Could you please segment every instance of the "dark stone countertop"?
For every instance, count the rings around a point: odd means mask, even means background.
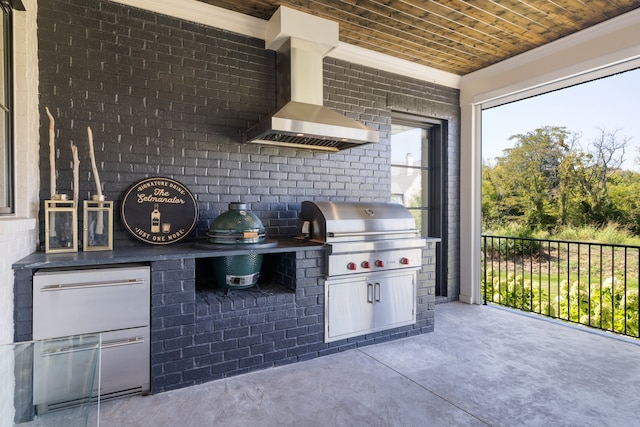
[[[204,258],[252,254],[259,254],[293,252],[309,250],[322,250],[326,247],[322,244],[289,238],[275,241],[276,245],[243,245],[232,245],[228,248],[220,248],[220,245],[211,245],[211,250],[206,243],[201,242],[181,243],[160,246],[144,245],[129,247],[116,248],[110,251],[82,251],[65,253],[47,254],[43,252],[36,252],[16,262],[12,266],[13,270],[86,266],[161,261],[189,258]]]

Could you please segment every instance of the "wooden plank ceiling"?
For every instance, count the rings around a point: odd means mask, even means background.
[[[640,7],[640,0],[391,0],[199,0],[199,1],[262,19],[268,20],[280,5],[322,17],[339,23],[339,41],[458,75],[464,75],[597,24]]]

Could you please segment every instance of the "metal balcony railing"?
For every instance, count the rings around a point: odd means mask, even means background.
[[[584,242],[483,235],[482,239],[481,290],[485,303],[489,302],[632,337],[639,338],[640,308],[639,290],[640,246],[616,245]]]

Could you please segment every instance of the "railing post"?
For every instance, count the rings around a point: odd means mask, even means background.
[[[487,285],[488,287],[487,280],[487,240],[486,236],[481,236],[483,248],[484,248],[484,261],[483,259],[484,265],[483,267],[484,279],[483,304],[483,305],[487,305]]]

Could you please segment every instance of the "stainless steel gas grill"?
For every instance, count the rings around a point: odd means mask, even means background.
[[[426,243],[416,230],[414,216],[403,206],[398,204],[374,202],[318,202],[304,201],[302,205],[299,221],[299,238],[327,244],[325,294],[325,342],[337,340],[415,323],[416,291],[417,272],[422,265],[422,250]]]

